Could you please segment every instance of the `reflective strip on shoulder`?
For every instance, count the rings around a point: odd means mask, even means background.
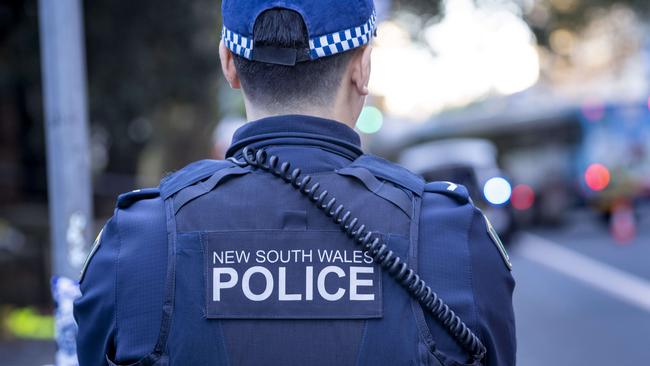
[[[102,228],[96,238],[93,244],[92,248],[85,261],[83,265],[82,269],[80,273],[79,282],[80,283],[83,281],[86,271],[90,261],[97,251],[101,243],[101,238],[104,228]]]
[[[487,231],[491,239],[497,248],[502,258],[508,269],[508,270],[512,271],[512,264],[510,260],[509,256],[498,234],[492,225],[487,217],[483,213],[482,215],[485,221],[487,227]]]

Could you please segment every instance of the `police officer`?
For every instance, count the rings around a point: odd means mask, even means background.
[[[79,328],[78,347],[80,365],[514,365],[515,340],[510,263],[497,235],[461,186],[440,182],[426,183],[419,176],[389,162],[362,152],[359,137],[352,129],[367,96],[370,73],[371,39],[377,34],[373,0],[223,0],[222,11],[224,24],[220,52],[222,70],[231,87],[242,89],[249,122],[235,133],[225,161],[198,161],[163,179],[158,188],[138,190],[119,196],[115,213],[101,232],[80,281],[82,295],[74,307]]]

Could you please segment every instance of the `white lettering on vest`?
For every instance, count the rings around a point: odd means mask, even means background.
[[[249,299],[253,301],[263,301],[269,298],[273,291],[274,286],[274,282],[273,277],[270,271],[264,267],[258,266],[254,266],[245,271],[242,280],[242,289],[245,296]],[[259,294],[255,294],[251,291],[250,286],[250,278],[256,273],[262,274],[265,278],[265,288],[263,292]]]
[[[221,289],[232,288],[237,284],[238,280],[238,275],[234,268],[213,268],[213,301],[220,301],[221,297]],[[223,274],[229,275],[230,279],[226,282],[221,282],[221,275]]]
[[[361,273],[374,274],[374,267],[350,267],[350,300],[355,301],[372,301],[376,298],[374,294],[358,294],[357,288],[361,286],[365,287],[369,287],[373,286],[373,281],[368,279],[358,279],[358,274]]]
[[[286,267],[279,267],[279,272],[278,289],[279,293],[278,297],[279,301],[300,301],[302,298],[301,294],[286,294]]]
[[[324,299],[328,301],[336,301],[342,298],[345,293],[344,289],[340,288],[334,293],[329,293],[325,286],[325,281],[328,274],[332,273],[336,274],[340,278],[345,277],[345,273],[340,267],[334,266],[327,266],[320,272],[318,276],[317,285],[320,296]]]

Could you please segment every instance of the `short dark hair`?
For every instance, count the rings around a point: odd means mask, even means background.
[[[244,91],[249,99],[254,103],[270,107],[295,107],[305,102],[325,107],[334,97],[339,86],[345,69],[351,60],[354,50],[314,60],[296,63],[293,67],[252,61],[234,54],[235,65]],[[277,8],[265,11],[259,15],[254,26],[254,47],[269,46],[300,49],[309,47],[309,37],[304,21],[299,13],[286,9]]]

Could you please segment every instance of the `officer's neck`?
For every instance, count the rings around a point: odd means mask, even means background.
[[[347,125],[352,128],[354,128],[356,121],[354,114],[344,108],[331,107],[331,108],[312,107],[290,108],[273,108],[275,109],[260,108],[246,103],[246,109],[247,119],[250,121],[258,120],[270,117],[286,115],[305,115],[323,118],[333,120]]]

